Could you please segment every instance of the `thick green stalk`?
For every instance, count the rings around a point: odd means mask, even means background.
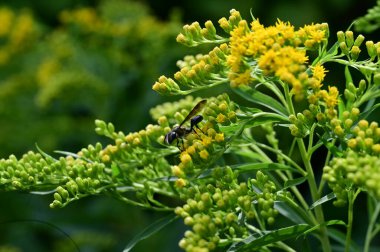
[[[362,251],[367,252],[368,252],[370,247],[370,243],[373,237],[372,232],[373,232],[373,228],[376,222],[378,216],[380,212],[380,202],[377,202],[376,205],[375,209],[371,217],[370,222],[367,229],[365,241],[364,250]]]
[[[353,219],[353,213],[354,197],[355,197],[353,192],[351,191],[349,191],[348,196],[348,214],[347,229],[345,247],[345,252],[349,252],[350,250],[351,239]]]
[[[305,145],[302,138],[297,138],[297,142],[300,153],[307,172],[308,173],[307,178],[313,202],[317,201],[319,199],[318,188],[315,179],[314,173],[310,162],[310,158],[306,150]],[[331,252],[331,248],[327,233],[327,229],[326,226],[322,225],[321,228],[321,244],[322,242],[323,251],[327,252]],[[323,210],[321,205],[317,205],[314,209],[316,216],[316,218],[319,224],[323,224],[325,222],[324,217]]]
[[[318,188],[315,179],[314,173],[310,162],[310,158],[311,158],[306,150],[305,145],[302,138],[297,138],[296,140],[304,164],[306,169],[308,182],[312,197],[313,202],[317,201],[319,198]],[[324,252],[330,252],[331,250],[330,242],[328,238],[327,229],[325,225],[321,225],[321,239],[322,247]],[[284,93],[286,100],[288,104],[288,109],[291,114],[295,114],[294,106],[293,105],[291,96],[288,85],[281,82],[284,89]],[[319,224],[323,224],[325,222],[322,207],[321,205],[314,207],[314,209],[317,221]]]

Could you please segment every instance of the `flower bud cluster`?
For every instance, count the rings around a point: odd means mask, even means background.
[[[28,152],[19,160],[13,155],[9,156],[9,159],[0,159],[0,183],[2,190],[9,191],[18,190],[25,191],[31,188],[36,184],[45,182],[48,178],[50,174],[54,173],[54,167],[51,166],[52,161],[44,159],[41,154],[32,152]]]
[[[363,35],[358,35],[356,39],[354,39],[354,35],[352,31],[348,31],[344,32],[340,30],[337,34],[337,35],[339,46],[343,54],[345,54],[347,57],[353,61],[357,60],[361,51],[361,49],[359,48],[364,41],[364,39],[365,39]]]
[[[206,21],[203,28],[202,28],[198,22],[193,22],[192,24],[183,26],[183,32],[178,35],[176,39],[177,42],[191,47],[206,43],[217,43],[224,40],[225,39],[216,33],[216,29],[212,21],[208,20],[209,21]]]
[[[348,103],[352,104],[353,103],[361,97],[365,92],[367,87],[366,82],[366,81],[362,79],[359,83],[357,87],[351,82],[348,83],[345,90],[344,91],[344,95]]]
[[[337,157],[331,160],[330,164],[323,169],[323,178],[327,181],[329,186],[335,194],[337,199],[333,204],[337,206],[344,206],[347,202],[347,196],[349,190],[355,191],[355,189],[361,188],[366,190],[376,198],[380,200],[380,183],[377,182],[380,180],[380,160],[378,155],[374,156],[367,154],[359,153],[355,151],[349,150],[344,157]]]
[[[189,226],[193,229],[186,231],[184,236],[179,243],[179,246],[186,251],[211,251],[217,249],[219,240],[229,238],[243,238],[248,235],[248,231],[246,227],[239,224],[239,219],[243,220],[251,220],[254,216],[252,201],[253,197],[247,183],[238,183],[236,176],[229,166],[224,168],[216,168],[212,173],[214,184],[197,185],[184,189],[182,197],[187,202],[181,207],[177,207],[175,211],[177,215],[184,219],[185,225]]]
[[[220,26],[226,33],[230,34],[231,31],[239,24],[242,19],[242,18],[239,11],[236,11],[235,9],[231,9],[233,10],[230,10],[230,15],[228,19],[228,20],[224,17],[222,18],[218,21]]]
[[[225,63],[228,52],[228,48],[227,44],[221,44],[220,46],[216,47],[207,54],[205,55],[187,56],[176,64],[180,67],[180,70],[174,74],[174,79],[161,76],[153,86],[152,89],[157,92],[164,95],[175,94],[186,94],[194,90],[202,89],[219,82],[223,83],[226,77],[226,68]]]
[[[291,124],[289,127],[290,131],[293,136],[301,138],[306,136],[309,132],[310,127],[311,125],[315,120],[315,119],[310,111],[311,110],[304,110],[303,113],[297,113],[297,115],[291,115],[289,116],[289,120]]]
[[[209,98],[202,114],[204,118],[205,123],[199,125],[200,129],[193,129],[196,131],[185,136],[183,140],[183,148],[180,155],[180,163],[172,167],[173,175],[181,178],[185,178],[199,172],[210,164],[216,161],[219,156],[223,154],[226,143],[225,134],[219,130],[219,125],[228,125],[237,121],[235,110],[235,105],[229,99],[228,94],[222,94],[215,98]],[[188,111],[185,112],[181,118],[187,115]]]
[[[103,182],[109,180],[108,176],[105,172],[105,164],[97,162],[86,162],[81,159],[74,159],[71,155],[66,158],[62,157],[58,160],[46,155],[32,152],[27,152],[19,161],[15,156],[11,156],[7,159],[0,159],[0,184],[4,191],[10,191],[16,190],[21,191],[27,191],[38,190],[41,185],[45,190],[54,189],[54,200],[50,206],[53,207],[62,207],[73,200],[92,194],[98,194]],[[47,184],[51,187],[46,188]]]
[[[267,175],[266,175],[259,170],[256,175],[256,179],[251,179],[250,182],[254,189],[255,190],[254,203],[258,205],[259,215],[260,213],[261,218],[265,220],[269,225],[274,224],[276,216],[278,215],[278,210],[274,209],[274,202],[276,199],[276,192],[277,190],[275,184],[269,179]]]
[[[178,35],[176,41],[187,46],[196,46],[200,44],[209,43],[219,43],[228,40],[221,36],[216,33],[216,29],[213,23],[209,20],[204,23],[204,28],[202,28],[198,22],[193,22],[192,24],[183,26],[183,32]],[[228,35],[232,30],[238,23],[242,19],[239,12],[235,10],[231,10],[229,19],[223,18],[219,20],[219,25]]]
[[[373,62],[377,56],[378,61],[380,57],[380,42],[375,43],[372,41],[366,41],[366,46],[367,52],[370,57],[370,58]]]
[[[101,121],[97,121],[97,132],[111,137],[116,143],[108,145],[96,154],[102,162],[111,167],[108,171],[112,177],[116,179],[121,177],[125,177],[127,181],[123,181],[124,185],[135,185],[144,184],[144,188],[140,187],[136,188],[136,196],[145,202],[147,197],[151,194],[151,190],[158,188],[163,192],[172,192],[172,187],[168,182],[163,180],[157,180],[153,182],[156,178],[171,176],[171,166],[165,158],[166,155],[170,155],[170,152],[166,152],[163,147],[165,134],[170,131],[168,120],[165,116],[161,116],[158,121],[159,125],[148,124],[145,129],[125,135],[121,132],[116,133],[108,130],[111,127],[105,127],[105,123]],[[145,182],[150,181],[149,184]]]
[[[360,111],[358,108],[353,107],[350,111],[346,110],[339,116],[336,107],[339,93],[335,87],[329,87],[329,93],[325,90],[318,90],[319,96],[323,98],[316,98],[317,100],[310,101],[309,108],[296,115],[290,115],[289,119],[292,124],[290,128],[292,135],[299,137],[305,137],[308,133],[313,123],[317,122],[319,126],[327,129],[340,139],[345,141],[346,136],[351,133],[351,128],[358,119]],[[365,87],[365,82],[361,81],[358,88],[354,87],[350,84],[349,85],[356,95],[362,92]]]
[[[379,126],[377,122],[372,122],[370,123],[366,120],[361,120],[351,129],[352,137],[347,142],[347,146],[352,150],[359,153],[364,153],[377,156],[380,154],[380,130]]]

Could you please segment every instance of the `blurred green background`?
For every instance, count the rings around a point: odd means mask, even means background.
[[[105,139],[98,138],[94,132],[94,122],[97,118],[114,123],[117,129],[126,132],[139,130],[152,121],[149,116],[149,109],[156,104],[177,98],[160,97],[151,90],[151,86],[160,75],[172,75],[176,70],[175,61],[196,51],[177,44],[175,38],[183,24],[195,21],[202,23],[209,19],[217,23],[218,19],[224,16],[228,17],[230,9],[234,8],[240,11],[243,17],[249,19],[250,11],[266,25],[275,24],[277,17],[298,26],[314,22],[329,22],[331,34],[339,30],[345,30],[354,19],[365,14],[367,9],[375,5],[375,1],[344,0],[284,1],[267,0],[233,1],[199,1],[195,0],[177,1],[78,0],[42,1],[13,0],[0,2],[0,156],[5,158],[11,154],[21,155],[29,150],[35,150],[35,143],[48,154],[58,149],[75,152],[88,145]],[[84,199],[60,210],[52,210],[48,207],[52,195],[43,196],[17,193],[0,193],[0,251],[79,251],[121,251],[131,238],[147,225],[163,215],[130,207],[113,199],[102,197]],[[175,223],[137,246],[134,251],[178,251],[177,243],[185,230],[181,223]],[[214,95],[210,91],[201,95]],[[339,81],[332,76],[330,81]],[[353,232],[362,232],[360,228]]]

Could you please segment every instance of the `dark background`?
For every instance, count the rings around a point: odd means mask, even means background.
[[[97,137],[94,132],[93,121],[97,118],[113,122],[117,129],[125,132],[134,131],[144,128],[147,123],[152,123],[149,114],[149,108],[164,101],[178,98],[161,97],[151,90],[151,86],[162,73],[170,77],[176,70],[175,61],[195,51],[174,44],[175,36],[182,24],[198,21],[202,23],[207,20],[212,20],[216,25],[219,18],[229,16],[229,10],[233,8],[239,10],[244,18],[250,19],[250,12],[266,25],[274,24],[278,18],[284,21],[289,21],[297,27],[312,23],[325,22],[329,23],[332,42],[337,31],[346,29],[354,19],[365,14],[367,9],[375,5],[375,1],[334,0],[312,1],[284,1],[266,0],[244,1],[188,0],[186,1],[138,1],[149,9],[149,15],[162,22],[169,22],[173,16],[179,17],[178,24],[157,52],[149,51],[149,45],[145,47],[127,48],[139,60],[134,63],[134,70],[120,68],[116,74],[123,77],[114,79],[119,83],[117,97],[106,97],[119,101],[112,104],[107,103],[108,108],[104,111],[91,101],[85,106],[63,107],[66,109],[55,109],[54,103],[44,108],[34,105],[35,91],[27,94],[25,100],[16,99],[10,103],[1,103],[12,116],[14,107],[19,108],[16,116],[0,119],[0,131],[4,132],[8,125],[13,131],[1,134],[0,145],[0,156],[5,158],[14,152],[18,157],[28,150],[35,150],[35,142],[45,151],[50,153],[54,150],[65,150],[75,152],[88,144],[106,140]],[[74,203],[63,209],[49,209],[49,202],[53,201],[51,195],[44,196],[18,193],[1,192],[0,197],[0,251],[77,251],[77,246],[82,251],[121,251],[132,237],[155,220],[164,215],[134,208],[112,199],[103,197],[90,197]],[[15,0],[11,1],[0,1],[0,6],[7,6],[17,11],[26,8],[30,10],[38,22],[43,25],[44,33],[40,38],[46,42],[46,35],[62,26],[57,15],[63,10],[86,6],[97,8],[102,1],[65,0],[57,1],[40,1]],[[140,243],[133,251],[179,251],[177,244],[184,231],[182,224],[178,222],[172,224],[159,233]],[[363,237],[365,227],[355,222],[354,236]],[[49,118],[49,116],[56,118],[57,112],[67,125],[58,129],[54,126],[59,122]],[[7,68],[3,66],[0,70],[0,88],[5,79]],[[344,82],[341,75],[329,77],[331,82]],[[34,117],[22,113],[23,106],[30,113],[39,115]],[[86,96],[86,89],[83,93],[73,97],[73,105],[78,97]],[[336,215],[340,209],[332,208],[331,216]],[[148,56],[156,52],[155,61]],[[18,66],[18,71],[24,71],[23,66]],[[109,85],[115,85],[109,78]],[[45,126],[52,121],[53,126]],[[203,95],[215,95],[211,92]],[[36,107],[29,111],[31,105]]]

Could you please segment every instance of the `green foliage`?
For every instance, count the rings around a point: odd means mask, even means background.
[[[355,36],[352,31],[338,32],[336,38],[331,38],[327,23],[307,25],[297,29],[290,24],[278,20],[275,25],[266,27],[257,20],[247,21],[235,10],[231,10],[230,17],[218,20],[223,35],[217,34],[217,28],[208,20],[203,29],[198,22],[185,26],[176,40],[188,46],[200,46],[204,44],[215,44],[214,48],[204,55],[188,56],[178,63],[180,70],[171,77],[161,76],[152,89],[164,95],[183,95],[218,86],[227,90],[231,88],[238,99],[233,99],[226,92],[205,98],[186,97],[176,102],[162,104],[152,109],[151,114],[158,124],[148,124],[145,129],[127,134],[116,130],[112,123],[96,120],[96,133],[110,139],[112,143],[106,146],[99,143],[84,148],[77,153],[59,152],[63,157],[55,158],[43,152],[29,152],[19,159],[12,155],[7,159],[0,159],[0,190],[5,191],[23,191],[53,194],[52,208],[63,207],[76,200],[92,195],[108,195],[129,204],[152,210],[174,212],[188,228],[178,246],[186,251],[212,251],[216,250],[239,251],[255,250],[266,251],[306,249],[308,240],[300,241],[299,237],[316,237],[319,250],[331,251],[333,246],[346,251],[358,247],[351,238],[356,199],[361,192],[367,197],[370,215],[363,251],[369,251],[371,241],[379,231],[378,217],[380,213],[379,186],[376,182],[379,178],[380,132],[377,122],[369,122],[365,119],[378,107],[376,100],[380,95],[380,42],[365,41],[366,53],[362,52],[365,39],[362,35]],[[110,30],[123,38],[129,34],[116,25],[115,29],[105,30],[92,10],[86,9],[71,14],[63,13],[62,20],[83,38],[91,38],[95,28],[97,37],[108,38]],[[46,91],[47,97],[53,94],[61,81],[67,85],[89,83],[92,91],[102,93],[103,84],[91,75],[83,74],[76,80],[48,75],[45,85],[55,84],[53,90]],[[168,216],[144,230],[125,247],[127,252],[138,242],[155,233],[174,220],[174,216]],[[327,62],[331,71],[338,72],[333,66],[344,65],[344,71],[341,75],[341,82],[345,84],[343,92],[325,80]],[[347,221],[343,215],[333,219],[322,209],[329,200],[334,200],[334,206],[347,209]],[[320,181],[314,174],[319,167],[310,162],[317,155],[322,161],[323,173]],[[279,141],[280,133],[288,135],[292,142],[284,145]],[[334,229],[335,225],[346,226],[344,235]],[[102,14],[106,15],[112,8],[105,4]],[[65,55],[54,64],[65,67],[60,60],[68,60]],[[104,45],[109,39],[91,41]],[[201,120],[192,120],[197,114],[202,115]],[[121,67],[129,66],[127,62],[122,61]],[[326,154],[320,155],[317,151],[323,149]],[[177,145],[167,145],[172,139]],[[307,202],[307,195],[311,196],[311,204]],[[323,197],[324,190],[332,191]],[[329,39],[336,43],[329,47]],[[43,98],[42,105],[51,98]]]
[[[355,26],[355,30],[356,30],[360,32],[370,33],[380,28],[380,1],[377,1],[375,6],[373,8],[369,9],[366,15],[357,19],[354,24]]]
[[[133,117],[146,108],[134,106],[136,100],[147,99],[151,94],[145,92],[149,87],[152,80],[162,71],[168,71],[169,62],[181,52],[173,39],[180,29],[180,24],[175,20],[163,22],[152,16],[144,5],[128,1],[114,0],[110,1],[101,1],[95,7],[79,7],[75,9],[62,11],[58,17],[59,23],[57,27],[48,27],[37,20],[30,12],[12,10],[6,7],[0,8],[0,17],[2,21],[0,49],[0,123],[2,127],[0,134],[1,155],[20,154],[31,148],[36,142],[47,150],[70,148],[79,148],[87,143],[96,141],[90,130],[96,117],[111,120],[117,124],[126,124],[124,114],[127,108]],[[129,122],[131,128],[146,122],[143,118],[138,116]]]

